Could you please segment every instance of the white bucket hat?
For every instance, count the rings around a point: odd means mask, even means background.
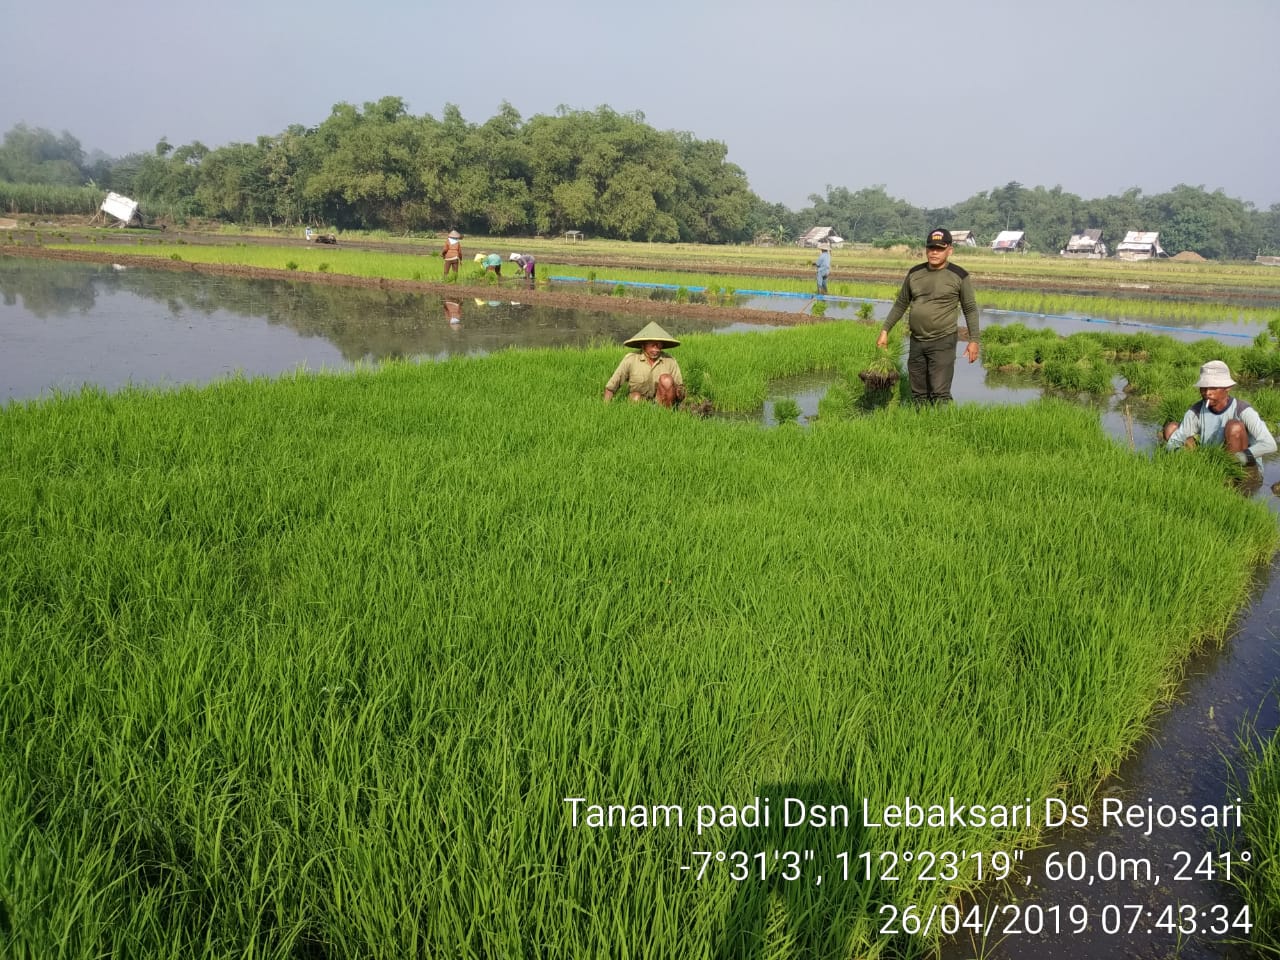
[[[1195,385],[1198,388],[1228,388],[1236,385],[1230,374],[1227,364],[1220,360],[1211,360],[1201,366],[1199,379]]]

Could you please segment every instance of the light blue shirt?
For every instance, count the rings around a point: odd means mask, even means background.
[[[1250,439],[1249,451],[1255,459],[1277,451],[1277,444],[1266,423],[1252,407],[1241,408],[1238,400],[1233,397],[1221,414],[1211,410],[1207,401],[1199,402],[1188,409],[1179,426],[1167,441],[1167,449],[1171,451],[1181,448],[1188,437],[1195,437],[1200,445],[1223,445],[1226,422],[1239,419],[1245,427]]]

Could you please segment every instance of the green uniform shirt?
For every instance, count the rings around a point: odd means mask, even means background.
[[[650,399],[655,398],[657,381],[664,374],[670,374],[677,387],[683,385],[682,376],[677,360],[662,352],[652,366],[642,352],[634,352],[625,356],[606,385],[606,390],[616,393],[622,383],[627,383],[630,391]]]
[[[951,262],[936,270],[930,269],[927,262],[911,268],[881,329],[888,332],[909,309],[908,321],[911,337],[916,340],[925,341],[935,340],[956,333],[958,314],[962,308],[966,319],[970,341],[977,343],[979,336],[979,311],[967,271]]]

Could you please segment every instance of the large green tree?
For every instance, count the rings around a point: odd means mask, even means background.
[[[6,133],[0,146],[0,180],[18,183],[76,186],[85,183],[85,154],[78,140],[66,131],[58,136],[47,130],[19,123]]]

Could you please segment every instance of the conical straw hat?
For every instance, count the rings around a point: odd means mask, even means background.
[[[655,322],[650,322],[634,336],[623,342],[627,346],[638,347],[649,341],[660,342],[664,347],[673,348],[680,345],[680,341],[672,337],[660,326]]]

